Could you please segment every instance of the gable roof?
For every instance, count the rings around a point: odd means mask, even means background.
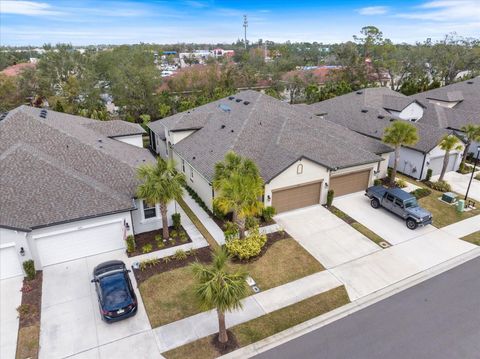
[[[367,88],[310,105],[310,111],[315,114],[320,115],[327,120],[331,121],[346,127],[356,132],[376,139],[381,140],[383,136],[385,128],[389,126],[392,120],[400,120],[388,112],[384,107],[386,103],[390,104],[394,102],[401,105],[396,108],[415,101],[401,94],[386,88]],[[419,122],[409,122],[416,127],[420,138],[416,144],[407,147],[420,151],[424,153],[428,152],[437,146],[443,136],[450,132],[443,129]],[[395,96],[399,99],[392,100]]]
[[[377,154],[391,152],[390,148],[376,140],[367,138],[334,123],[318,119],[308,111],[273,98],[259,92],[248,90],[237,94],[149,124],[150,128],[155,132],[162,128],[166,128],[171,131],[196,128],[197,131],[173,146],[176,152],[199,171],[207,180],[212,181],[215,163],[223,160],[225,153],[232,150],[255,161],[259,167],[263,179],[268,182],[299,158],[305,157],[327,168],[342,168],[383,160]]]
[[[0,218],[0,226],[28,230],[39,227],[105,214],[132,209],[135,190],[138,183],[136,177],[136,168],[141,164],[153,162],[154,158],[148,150],[136,147],[110,138],[89,128],[93,120],[48,110],[45,118],[41,117],[42,110],[26,106],[22,106],[9,112],[0,123]]]

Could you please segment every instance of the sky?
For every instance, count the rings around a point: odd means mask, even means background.
[[[186,42],[207,43],[231,43],[243,37],[243,14],[248,15],[248,28],[247,39],[255,41],[260,39],[278,42],[291,41],[304,41],[328,43],[348,41],[364,26],[371,25],[378,27],[386,37],[397,43],[423,41],[428,38],[441,39],[445,34],[454,32],[463,37],[480,37],[480,0],[331,0],[301,1],[297,0],[237,1],[193,0],[131,0],[127,1],[111,0],[42,0],[38,1],[0,0],[0,44],[4,46],[42,45],[46,43],[70,43],[74,45],[152,43],[166,44]]]

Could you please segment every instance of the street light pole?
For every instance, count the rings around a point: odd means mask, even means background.
[[[476,165],[479,159],[480,151],[480,146],[478,146],[477,149],[477,155],[475,160],[474,165],[470,179],[469,184],[467,188],[466,194],[465,197],[465,201],[467,201],[467,199],[468,195],[472,180],[473,180],[474,174],[476,169]]]

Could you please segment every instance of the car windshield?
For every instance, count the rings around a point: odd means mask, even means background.
[[[115,273],[117,274],[109,275],[100,279],[100,286],[102,294],[103,302],[104,309],[109,310],[114,310],[122,308],[130,304],[132,300],[130,295],[128,286],[125,278],[123,273]]]
[[[418,204],[415,198],[410,198],[412,199],[409,199],[404,202],[405,208],[410,208],[419,206],[418,205]]]

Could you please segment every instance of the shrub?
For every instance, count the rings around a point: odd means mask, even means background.
[[[185,251],[180,249],[175,252],[174,257],[177,260],[185,260],[187,257],[187,255]]]
[[[170,239],[170,244],[172,245],[176,245],[177,241],[176,243],[176,240],[173,238]]]
[[[136,247],[136,245],[135,240],[133,235],[129,235],[126,240],[127,248],[127,252],[129,253],[133,253],[135,251]]]
[[[181,226],[181,214],[179,213],[175,213],[170,217],[172,217],[173,227],[177,230],[179,230]]]
[[[224,232],[225,238],[226,241],[234,239],[238,237],[239,232],[238,225],[235,223],[228,221],[226,222],[225,223],[225,228]]]
[[[19,315],[20,316],[25,318],[29,318],[31,316],[36,312],[36,308],[33,306],[29,304],[22,304],[16,308]]]
[[[163,258],[163,262],[166,264],[168,264],[171,260],[172,259],[171,256],[168,256]]]
[[[383,183],[384,182],[380,179],[375,179],[374,182],[374,186],[381,186]]]
[[[451,191],[451,186],[445,181],[439,181],[435,182],[430,182],[428,183],[431,188],[438,191],[443,192],[447,192]]]
[[[144,244],[146,245],[142,246],[142,251],[144,254],[147,253],[151,252],[153,248],[152,244]]]
[[[197,249],[193,248],[192,248],[186,252],[187,256],[196,256],[197,252]]]
[[[262,217],[264,221],[268,223],[273,221],[273,217],[276,213],[276,209],[275,208],[271,206],[267,206],[262,209]]]
[[[263,247],[267,241],[267,236],[259,232],[258,228],[255,228],[250,231],[248,236],[244,240],[238,239],[233,239],[226,242],[226,247],[229,254],[242,260],[246,260],[259,255]]]
[[[407,183],[406,181],[402,179],[399,179],[395,181],[396,186],[400,188],[404,188],[407,187]]]
[[[171,238],[175,238],[178,237],[178,231],[176,230],[171,230],[170,233]]]
[[[32,280],[35,278],[36,274],[36,272],[33,260],[27,260],[23,262],[23,267],[26,274],[26,276],[28,280]]]
[[[160,250],[161,249],[165,247],[165,244],[162,242],[164,241],[157,241],[157,246]]]
[[[334,190],[330,189],[329,191],[328,189],[327,196],[327,207],[331,207],[333,202],[334,196]]]
[[[152,258],[150,259],[144,260],[139,263],[139,268],[142,272],[143,271],[148,268],[156,265],[160,263],[160,259],[158,258]]]
[[[250,230],[258,226],[259,224],[259,223],[258,219],[252,216],[247,216],[245,222],[245,228],[248,230]]]
[[[417,198],[415,199],[420,199],[429,196],[432,192],[430,189],[426,188],[417,188],[417,189],[411,192],[409,192]]]
[[[393,169],[389,167],[387,169],[387,176],[390,180],[392,173]]]
[[[430,181],[433,174],[433,170],[432,169],[428,169],[427,172],[425,180],[428,182]]]
[[[181,231],[179,234],[180,242],[184,243],[188,242],[188,237],[185,231]]]
[[[163,239],[162,234],[156,234],[154,238],[156,242],[161,242]]]
[[[475,179],[480,181],[480,173],[478,174],[474,177]]]

